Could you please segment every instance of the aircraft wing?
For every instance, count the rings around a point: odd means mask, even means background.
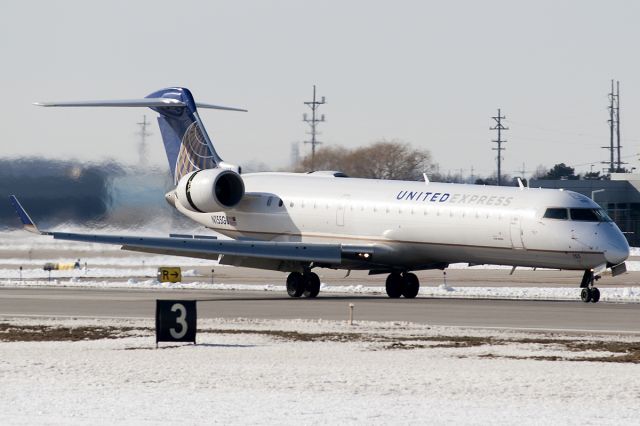
[[[187,236],[171,237],[152,237],[142,236],[87,234],[43,231],[39,230],[33,221],[15,196],[11,195],[10,200],[26,230],[43,235],[50,235],[55,239],[118,245],[127,250],[183,256],[216,259],[218,255],[233,257],[262,259],[264,260],[297,262],[333,265],[339,265],[344,262],[370,262],[374,249],[373,245],[349,245],[325,243],[281,242],[262,241],[201,239]]]
[[[47,232],[55,239],[119,245],[128,250],[150,252],[154,250],[163,253],[187,256],[191,253],[196,254],[241,256],[273,259],[336,264],[341,263],[341,246],[337,244],[309,244],[294,242],[275,242],[232,240],[217,240],[190,238],[128,236]]]

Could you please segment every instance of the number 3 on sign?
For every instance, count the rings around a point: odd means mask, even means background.
[[[196,339],[197,325],[197,318],[196,301],[178,300],[156,300],[156,342],[191,342],[195,343]]]
[[[186,320],[186,310],[183,304],[179,303],[172,304],[171,311],[174,312],[180,311],[176,320],[176,324],[180,327],[180,331],[176,331],[176,328],[171,328],[170,333],[173,338],[177,340],[181,339],[187,334],[188,326]]]

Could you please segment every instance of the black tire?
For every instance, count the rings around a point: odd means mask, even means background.
[[[300,297],[303,293],[305,289],[305,281],[302,274],[298,272],[291,272],[287,278],[286,287],[287,285],[287,292],[290,297]]]
[[[591,300],[591,292],[589,288],[583,288],[581,291],[581,300],[585,303],[589,303]]]
[[[416,275],[412,273],[406,273],[403,278],[402,295],[406,298],[415,298],[419,291],[420,286],[419,281]]]
[[[591,301],[593,303],[597,303],[600,299],[600,292],[598,288],[593,287],[590,291]]]
[[[403,283],[403,279],[401,275],[397,273],[390,273],[386,280],[386,289],[387,295],[391,298],[399,298],[402,294]]]
[[[311,272],[303,274],[304,283],[305,283],[303,295],[308,298],[313,298],[317,297],[320,291],[320,285],[321,285],[319,277],[316,273]]]

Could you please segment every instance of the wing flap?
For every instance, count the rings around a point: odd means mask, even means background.
[[[314,262],[334,264],[341,264],[341,245],[337,244],[284,242],[247,241],[231,240],[204,240],[180,238],[168,238],[133,236],[128,236],[50,232],[54,239],[77,241],[92,243],[112,244],[124,246],[131,250],[143,249],[168,250],[185,254],[196,253],[211,255],[221,254],[236,256],[274,259],[304,262]]]

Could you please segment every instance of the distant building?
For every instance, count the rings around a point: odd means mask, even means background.
[[[189,222],[166,203],[164,194],[174,188],[169,171],[133,168],[110,162],[86,164],[76,161],[63,161],[38,158],[22,158],[20,159],[0,159],[0,229],[20,227],[20,222],[7,197],[11,194],[16,194],[35,220],[45,229],[62,224],[99,226],[136,227],[155,222],[165,222],[180,225]]]
[[[603,207],[623,232],[632,246],[640,246],[640,174],[630,173],[613,173],[610,180],[545,180],[531,179],[529,186],[533,188],[560,188],[580,193],[590,198]]]

